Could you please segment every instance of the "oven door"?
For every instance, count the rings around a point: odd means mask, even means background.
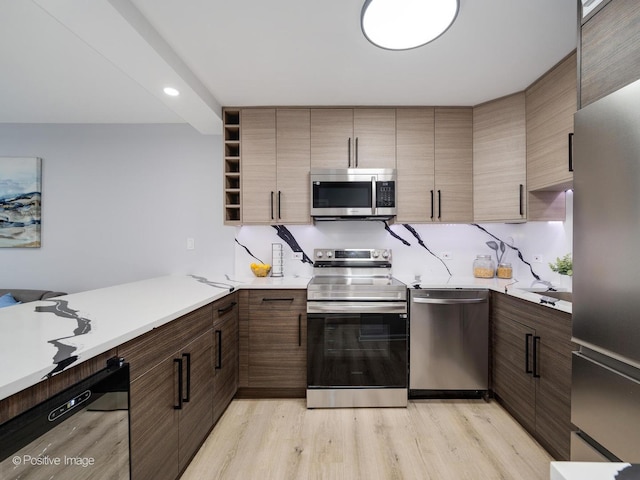
[[[407,364],[408,335],[407,313],[385,312],[374,308],[369,311],[358,311],[358,308],[345,308],[341,304],[334,312],[314,313],[307,313],[307,369],[308,389],[338,388],[407,388],[408,369]],[[337,307],[340,302],[334,302]]]

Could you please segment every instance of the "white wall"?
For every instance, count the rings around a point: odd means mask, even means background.
[[[395,276],[411,280],[416,274],[425,278],[448,277],[447,271],[440,261],[419,245],[416,238],[401,224],[390,225],[392,230],[412,245],[407,246],[386,232],[381,222],[323,222],[315,225],[287,226],[305,253],[311,258],[314,248],[391,248],[393,252],[393,271]],[[544,280],[550,281],[559,286],[561,277],[550,270],[548,263],[572,251],[573,193],[567,192],[567,217],[565,222],[532,222],[520,224],[489,223],[480,225],[503,241],[511,243],[521,251],[525,260],[531,263],[534,272]],[[448,251],[453,257],[445,262],[454,276],[472,276],[472,264],[477,254],[492,254],[495,261],[494,252],[486,244],[492,237],[478,228],[469,224],[443,225],[425,225],[413,224],[428,248],[438,256]],[[285,251],[285,275],[312,276],[312,267],[291,258],[292,251],[272,227],[245,226],[237,228],[237,241],[248,247],[253,254],[265,262],[271,263],[271,243],[282,243]],[[502,261],[512,262],[515,278],[524,286],[529,286],[534,279],[527,265],[518,259],[517,252],[509,249]],[[236,272],[240,275],[250,275],[249,264],[254,261],[241,246],[236,246]],[[534,264],[532,256],[542,254],[543,262]]]
[[[38,249],[0,248],[0,288],[36,288],[62,290],[70,293],[173,273],[198,273],[202,271],[233,272],[234,229],[222,225],[221,136],[203,136],[187,125],[0,125],[0,156],[37,156],[43,158],[42,207],[42,247]],[[186,250],[186,237],[195,238],[195,250]]]

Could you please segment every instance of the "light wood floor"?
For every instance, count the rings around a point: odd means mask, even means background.
[[[486,403],[482,400],[427,400],[411,401],[407,409],[323,409],[307,410],[304,399],[272,400],[234,400],[184,474],[181,480],[230,479],[364,479],[368,480],[385,479],[483,480],[487,479],[524,480],[548,479],[550,456],[495,402]]]

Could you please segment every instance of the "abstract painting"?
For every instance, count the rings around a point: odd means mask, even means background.
[[[32,157],[0,157],[0,247],[38,248],[41,244],[41,159]]]

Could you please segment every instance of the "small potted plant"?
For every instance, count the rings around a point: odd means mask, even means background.
[[[549,263],[549,267],[550,267],[552,271],[558,273],[560,276],[560,283],[561,287],[571,291],[571,280],[573,273],[573,266],[572,257],[570,252],[561,258],[557,257],[555,263]]]

